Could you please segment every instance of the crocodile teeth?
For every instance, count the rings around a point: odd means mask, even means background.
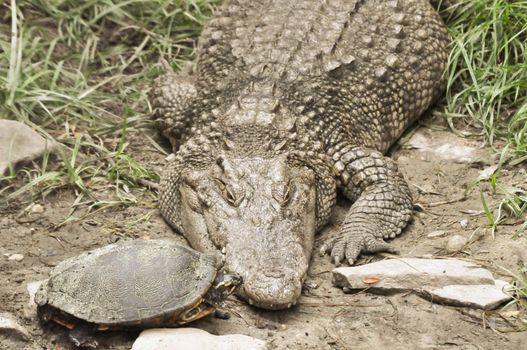
[[[292,304],[290,302],[287,306],[287,308],[290,308]]]
[[[254,301],[252,299],[248,299],[249,304],[252,305],[254,304]]]

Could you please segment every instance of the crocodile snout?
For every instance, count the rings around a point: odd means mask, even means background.
[[[254,276],[244,283],[243,288],[240,289],[238,294],[250,304],[257,307],[273,310],[285,309],[295,305],[301,293],[302,285],[302,281],[292,278],[287,278],[284,273],[280,278],[269,277],[267,273],[254,275]]]
[[[284,270],[276,268],[278,269],[271,269],[263,271],[263,273],[265,277],[278,279],[286,277],[285,276]]]

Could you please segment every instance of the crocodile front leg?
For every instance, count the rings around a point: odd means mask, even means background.
[[[175,74],[171,67],[165,60],[160,60],[166,73],[156,79],[152,86],[149,97],[153,110],[152,117],[155,121],[157,127],[167,139],[169,139],[173,147],[175,153],[179,147],[184,141],[185,137],[193,122],[192,117],[191,108],[195,102],[198,95],[193,76],[181,75]]]
[[[324,244],[321,250],[322,255],[330,251],[335,264],[339,265],[345,258],[351,266],[361,252],[372,253],[382,251],[397,252],[383,239],[393,238],[400,233],[410,219],[412,212],[412,200],[410,191],[395,162],[391,159],[374,150],[348,146],[335,163],[335,167],[339,175],[342,189],[346,197],[354,202],[341,228],[338,236]]]

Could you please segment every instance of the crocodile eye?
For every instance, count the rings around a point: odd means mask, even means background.
[[[244,197],[242,193],[237,195],[235,190],[232,187],[232,186],[220,178],[215,178],[213,179],[217,182],[220,189],[224,198],[230,205],[234,206],[238,206]]]
[[[285,205],[289,202],[291,195],[291,182],[289,182],[286,186],[285,191],[283,197],[283,205]]]
[[[289,202],[291,198],[293,190],[293,185],[292,181],[290,181],[286,184],[287,183],[280,183],[275,185],[272,192],[274,198],[279,202],[281,206],[286,206]]]
[[[235,195],[231,188],[227,185],[224,190],[224,194],[225,198],[230,204],[234,206],[237,204],[237,200]]]

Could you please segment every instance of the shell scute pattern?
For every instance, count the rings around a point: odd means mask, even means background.
[[[214,260],[210,257],[170,241],[146,241],[137,240],[121,243],[113,244],[65,261],[57,266],[49,278],[37,292],[36,301],[38,305],[49,305],[90,323],[122,326],[148,324],[173,318],[198,302],[209,289],[216,275]]]

